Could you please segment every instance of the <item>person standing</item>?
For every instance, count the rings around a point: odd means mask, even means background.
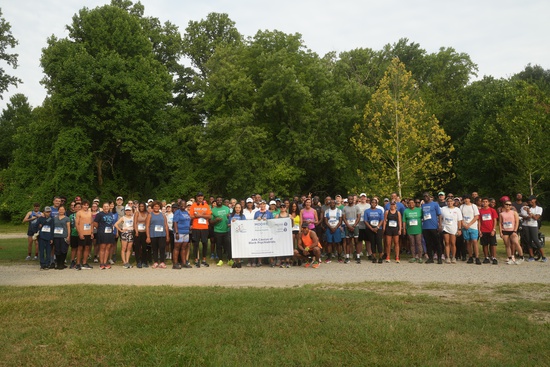
[[[152,211],[147,218],[146,223],[146,243],[151,245],[154,263],[153,265],[153,269],[159,268],[164,269],[166,268],[165,260],[166,254],[166,246],[170,241],[166,216],[161,211],[161,203],[158,201],[154,201],[152,207]]]
[[[441,227],[445,246],[445,262],[448,264],[456,264],[456,238],[461,232],[463,219],[461,209],[454,207],[454,199],[449,197],[446,201],[446,206],[441,207],[440,226]]]
[[[140,202],[137,207],[137,210],[134,215],[134,231],[135,235],[134,242],[134,249],[136,260],[138,270],[143,267],[148,269],[148,252],[146,240],[147,238],[146,222],[149,216],[149,213],[147,209],[145,202]]]
[[[66,268],[65,263],[66,258],[70,241],[70,235],[71,231],[70,224],[70,219],[66,215],[66,210],[64,206],[60,206],[58,209],[58,215],[54,219],[54,235],[53,242],[55,251],[56,259],[56,270],[62,270]]]
[[[544,251],[542,247],[542,244],[538,236],[538,228],[539,224],[538,222],[543,212],[543,209],[537,205],[537,197],[533,195],[528,198],[528,206],[524,206],[521,210],[521,216],[523,219],[523,225],[528,245],[529,254],[530,256],[528,260],[530,262],[535,261],[533,248],[538,249],[541,255],[541,262],[547,262],[547,259],[544,255]]]
[[[327,264],[332,262],[333,249],[337,247],[342,240],[341,236],[341,232],[340,228],[343,220],[342,216],[342,211],[336,207],[336,201],[331,199],[329,202],[329,208],[324,211],[324,218],[326,230],[327,254],[327,258],[325,262]]]
[[[230,236],[228,224],[230,211],[228,207],[223,204],[223,198],[219,195],[215,201],[215,205],[211,208],[212,213],[210,221],[213,225],[214,235],[216,239],[216,249],[218,261],[217,266],[223,266],[223,253],[225,252],[227,259],[227,263],[230,267],[234,263],[232,258]]]
[[[488,264],[492,262],[493,265],[498,265],[498,261],[496,258],[496,249],[497,243],[496,234],[496,230],[498,215],[495,209],[490,206],[490,200],[485,197],[482,200],[482,206],[479,210],[481,237],[480,241],[483,249],[484,255],[483,263]],[[490,254],[493,259],[489,259],[489,246],[490,248]]]
[[[374,196],[371,200],[371,207],[364,212],[363,217],[367,231],[367,236],[371,244],[372,250],[372,263],[383,263],[384,257],[382,245],[384,218],[384,213],[383,208],[378,206],[378,199]]]
[[[416,262],[421,264],[423,261],[422,256],[423,252],[422,241],[422,209],[416,206],[416,199],[410,199],[408,203],[408,208],[404,212],[403,218],[404,232],[408,237],[411,248],[412,257],[409,262],[412,263]]]
[[[121,256],[124,268],[127,269],[131,268],[130,259],[131,254],[134,240],[134,217],[131,205],[127,205],[124,209],[124,216],[119,217],[119,219],[115,225],[121,239]]]
[[[360,256],[362,252],[362,245],[360,249],[358,242],[359,232],[358,226],[361,215],[360,209],[355,204],[353,195],[348,195],[348,206],[345,206],[342,211],[342,215],[345,226],[345,237],[344,242],[345,257],[344,263],[347,264],[350,262],[350,256],[353,248],[356,253],[356,260],[357,264],[361,263]]]
[[[37,226],[39,235],[38,236],[39,252],[40,270],[46,270],[50,268],[53,268],[51,260],[51,252],[53,240],[53,234],[54,221],[51,215],[51,207],[45,206],[43,216],[38,219]]]
[[[97,234],[96,242],[99,247],[99,261],[101,270],[107,269],[111,269],[111,266],[108,262],[111,246],[113,246],[115,241],[114,226],[116,222],[115,217],[108,202],[102,204],[102,210],[95,216],[93,224]]]
[[[242,220],[247,220],[247,219],[243,212],[243,208],[241,204],[240,203],[236,203],[233,208],[233,210],[231,214],[229,219],[228,226],[231,227],[232,223]],[[234,259],[234,262],[231,267],[234,268],[242,268],[242,260],[240,259]],[[231,239],[231,236],[228,237]]]
[[[190,201],[185,202],[183,199],[180,203],[180,207],[174,214],[173,220],[174,236],[173,265],[173,269],[192,268],[188,261],[190,237],[191,217],[188,210],[193,203]],[[177,262],[181,259],[180,263]]]
[[[422,209],[422,231],[426,244],[428,255],[428,259],[425,264],[430,264],[434,263],[434,249],[437,253],[438,259],[438,264],[442,264],[442,259],[441,257],[442,253],[441,244],[439,238],[439,217],[441,214],[440,206],[432,200],[432,196],[427,192],[423,193],[424,203],[421,207]]]
[[[92,227],[93,217],[88,200],[82,200],[82,209],[76,213],[75,221],[79,239],[75,270],[91,270],[92,268],[87,262],[91,249],[93,237],[94,237]]]
[[[402,218],[401,214],[397,208],[397,203],[392,200],[389,209],[385,211],[384,216],[384,222],[383,229],[385,237],[385,250],[386,258],[385,260],[388,264],[391,260],[390,257],[392,242],[394,246],[395,255],[395,259],[396,263],[400,263],[400,247],[399,238],[401,234],[402,230]]]
[[[196,196],[196,201],[191,205],[189,213],[192,219],[192,241],[194,246],[195,266],[200,269],[201,264],[199,254],[199,244],[202,243],[202,266],[209,267],[209,265],[206,260],[208,247],[209,223],[212,213],[210,207],[204,199],[204,195],[202,192],[198,192]]]
[[[517,211],[513,210],[512,204],[510,200],[505,201],[503,209],[499,215],[500,231],[501,236],[505,245],[508,259],[507,264],[510,265],[517,265],[523,262],[523,251],[519,241],[517,232],[519,227],[519,215]],[[518,251],[518,259],[515,258],[515,252]]]
[[[27,235],[28,243],[28,256],[26,257],[26,261],[31,260],[32,247],[33,241],[35,245],[35,253],[34,260],[38,260],[38,251],[39,251],[37,238],[36,240],[35,235],[39,231],[37,226],[38,218],[44,215],[40,212],[40,203],[34,203],[33,210],[29,211],[25,216],[22,223],[28,223]]]

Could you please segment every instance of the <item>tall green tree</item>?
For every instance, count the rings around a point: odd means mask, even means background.
[[[451,179],[449,173],[452,163],[448,157],[453,148],[449,137],[439,125],[437,119],[426,110],[423,100],[419,97],[417,85],[410,72],[405,69],[405,65],[395,58],[391,63],[365,110],[364,122],[355,126],[356,135],[352,139],[360,155],[371,163],[373,169],[366,174],[376,193],[388,193],[395,190],[401,195],[409,196],[425,189],[438,189]]]
[[[10,99],[10,101],[0,116],[0,145],[2,148],[0,152],[0,169],[6,169],[13,160],[14,152],[18,147],[14,139],[17,131],[19,127],[30,124],[32,117],[32,108],[28,102],[27,97],[22,94],[15,94]]]
[[[18,44],[18,40],[11,34],[11,25],[3,18],[1,8],[0,9],[0,60],[5,62],[14,69],[16,69],[18,65],[18,54],[9,52],[8,49],[15,48]],[[0,67],[0,99],[3,99],[2,96],[4,92],[8,89],[10,85],[16,86],[22,82],[19,78],[7,74],[4,69]]]

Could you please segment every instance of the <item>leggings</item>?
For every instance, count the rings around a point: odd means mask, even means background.
[[[231,247],[230,238],[230,234],[231,233],[227,232],[225,233],[215,233],[217,255],[219,259],[222,259],[222,250],[226,253],[228,261],[232,259]]]
[[[147,261],[147,254],[146,233],[144,232],[139,232],[139,236],[136,236],[134,240],[134,249],[136,261],[138,263],[143,263]]]
[[[532,227],[524,226],[523,228],[526,235],[527,243],[530,247],[535,249],[539,249],[542,247],[538,235],[538,227]]]
[[[368,241],[371,243],[371,249],[373,253],[379,253],[379,254],[383,253],[383,249],[382,240],[383,238],[382,229],[379,229],[376,233],[367,228],[366,230],[367,234]]]
[[[151,239],[151,245],[152,249],[153,259],[155,263],[164,263],[166,259],[166,237],[154,237],[152,238]],[[160,253],[160,258],[159,256]]]
[[[411,252],[413,257],[419,258],[421,257],[423,252],[422,241],[422,236],[421,234],[418,234],[414,235],[408,235],[408,236],[410,243]]]

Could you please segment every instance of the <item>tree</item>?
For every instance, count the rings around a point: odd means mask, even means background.
[[[0,145],[2,149],[0,152],[0,169],[8,168],[9,164],[13,161],[13,155],[18,145],[13,141],[19,127],[30,124],[32,117],[32,107],[29,105],[28,100],[23,94],[15,94],[10,98],[10,102],[2,112],[0,119]]]
[[[447,155],[455,148],[449,143],[450,139],[439,125],[436,118],[428,113],[422,100],[419,96],[416,83],[406,68],[396,57],[391,63],[365,110],[364,121],[355,125],[355,136],[351,138],[359,154],[371,163],[372,170],[365,174],[373,188],[379,193],[386,193],[397,190],[400,196],[409,196],[425,189],[438,189],[451,179],[449,173],[452,164]]]
[[[2,12],[0,8],[0,60],[4,61],[15,70],[18,65],[18,54],[10,53],[8,52],[8,48],[15,48],[18,42],[13,36],[11,32],[11,26],[2,16]],[[2,94],[8,89],[10,85],[16,86],[22,82],[19,78],[6,74],[3,68],[0,67],[0,99],[3,99]]]

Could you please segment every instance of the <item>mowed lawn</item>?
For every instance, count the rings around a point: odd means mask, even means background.
[[[548,365],[550,332],[550,285],[461,286],[431,285],[417,286],[406,283],[366,283],[342,286],[308,286],[301,288],[271,289],[195,288],[118,286],[6,287],[1,287],[0,316],[0,365],[5,366],[263,366],[281,365],[286,366],[535,366]]]

